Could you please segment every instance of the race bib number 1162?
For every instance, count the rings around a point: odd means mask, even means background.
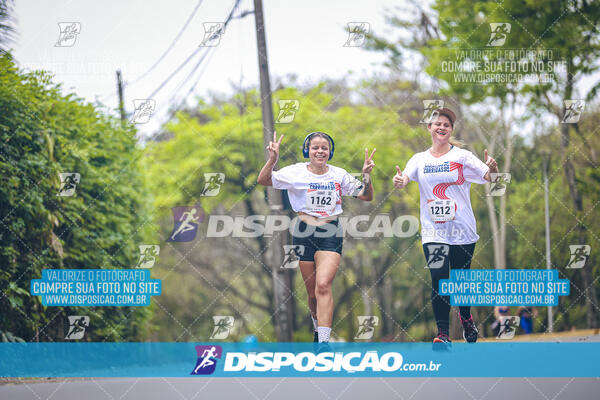
[[[313,212],[324,212],[331,213],[335,208],[335,190],[316,190],[307,193],[306,202],[306,208]]]

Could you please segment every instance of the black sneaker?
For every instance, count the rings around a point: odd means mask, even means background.
[[[440,332],[435,338],[434,336],[433,343],[435,343],[446,344],[451,345],[451,340],[447,334],[443,333]]]
[[[472,316],[470,316],[469,319],[464,320],[461,316],[460,318],[463,328],[463,336],[466,342],[471,343],[476,343],[478,336],[478,331],[473,320]]]

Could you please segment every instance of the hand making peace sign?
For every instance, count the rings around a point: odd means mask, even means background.
[[[373,157],[376,151],[375,147],[374,149],[370,156],[369,156],[367,147],[366,149],[365,147],[365,159],[362,170],[363,173],[370,173],[375,165],[374,160],[373,162]]]
[[[278,160],[279,154],[279,149],[282,138],[283,139],[284,135],[279,136],[281,137],[277,141],[276,133],[274,130],[273,137],[273,141],[270,141],[268,146],[266,148],[269,152],[270,160],[275,162]]]

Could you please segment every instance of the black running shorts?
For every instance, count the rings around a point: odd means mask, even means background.
[[[308,225],[303,221],[299,219],[295,225],[292,232],[292,244],[304,246],[303,251],[299,251],[300,255],[300,261],[314,261],[314,256],[316,251],[333,251],[342,254],[343,234],[342,228],[338,225],[338,220],[334,220],[321,226]]]

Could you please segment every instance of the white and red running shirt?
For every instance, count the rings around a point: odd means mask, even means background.
[[[453,146],[449,152],[440,157],[433,157],[429,150],[415,154],[407,163],[403,171],[411,181],[418,181],[420,194],[420,210],[421,234],[423,243],[438,242],[454,245],[475,243],[479,238],[476,231],[476,223],[470,200],[470,189],[471,183],[485,184],[484,176],[488,171],[487,165],[480,160],[470,151]]]
[[[296,212],[302,212],[320,218],[342,214],[342,196],[355,195],[360,190],[362,183],[343,169],[328,164],[328,171],[321,175],[314,174],[307,169],[309,162],[300,162],[272,172],[272,184],[275,189],[287,189],[291,207]]]

